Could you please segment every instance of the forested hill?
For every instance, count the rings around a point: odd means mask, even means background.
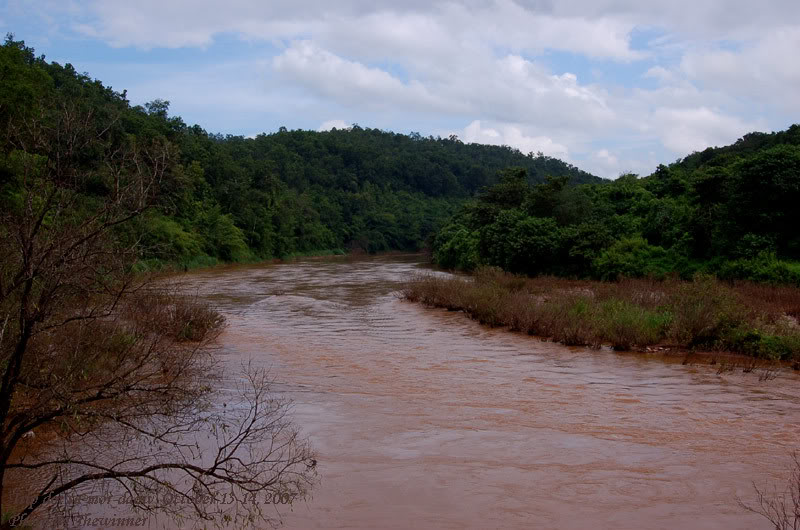
[[[793,125],[786,130],[770,133],[756,132],[748,133],[733,144],[721,147],[710,147],[702,151],[693,153],[668,166],[672,169],[679,169],[685,171],[692,171],[704,168],[728,166],[743,157],[748,157],[758,152],[782,145],[793,146],[800,146],[800,125]]]
[[[507,147],[465,144],[455,137],[439,138],[399,134],[356,126],[325,132],[284,129],[252,138],[208,133],[197,125],[189,126],[179,117],[169,115],[169,103],[158,99],[143,106],[131,106],[126,96],[66,64],[50,63],[10,35],[0,49],[0,125],[3,129],[0,169],[3,206],[10,208],[24,179],[17,162],[20,156],[38,156],[46,165],[62,164],[67,156],[73,170],[91,176],[80,192],[86,205],[112,191],[110,169],[121,152],[161,152],[166,175],[154,207],[119,234],[130,242],[137,241],[144,257],[153,262],[193,264],[277,257],[289,254],[353,248],[371,252],[395,249],[419,249],[433,232],[470,196],[483,187],[497,182],[497,171],[509,166],[525,167],[531,183],[542,182],[547,175],[562,176],[574,183],[596,182],[600,179],[556,159],[539,154],[525,154]],[[64,144],[69,136],[78,143]]]
[[[547,183],[531,186],[520,173],[508,170],[501,181],[462,208],[439,233],[434,243],[434,257],[442,266],[469,269],[482,264],[496,265],[510,271],[531,274],[550,274],[611,279],[621,276],[666,276],[675,273],[687,278],[700,271],[723,277],[800,284],[800,125],[793,125],[783,132],[749,134],[730,146],[706,149],[658,169],[647,177],[624,175],[612,182],[565,187],[564,179],[552,178]]]
[[[445,138],[423,137],[416,133],[408,135],[357,126],[324,132],[282,129],[272,134],[262,134],[253,139],[236,136],[210,135],[198,127],[186,128],[178,121],[177,128],[185,134],[183,146],[185,161],[217,159],[218,163],[205,164],[208,178],[214,180],[230,172],[232,164],[241,168],[251,180],[256,180],[261,172],[275,175],[292,188],[302,190],[318,185],[325,187],[353,191],[367,182],[379,186],[389,186],[393,189],[420,192],[433,197],[470,195],[487,185],[495,183],[497,171],[513,166],[526,168],[530,183],[543,182],[546,175],[560,176],[567,175],[572,183],[597,182],[601,180],[565,162],[540,154],[524,154],[510,147],[478,144],[464,144],[455,136]]]
[[[198,126],[186,127],[178,117],[164,120],[171,130],[162,131],[163,135],[174,136],[181,148],[183,165],[188,167],[197,162],[216,200],[245,233],[248,244],[260,257],[329,248],[360,248],[370,252],[394,249],[418,249],[464,199],[486,186],[496,183],[498,171],[510,165],[526,167],[531,183],[542,182],[547,175],[567,176],[572,183],[596,182],[601,180],[555,158],[523,153],[507,147],[463,143],[454,137],[444,139],[399,134],[355,126],[347,129],[324,132],[281,129],[275,133],[249,138],[208,134]]]

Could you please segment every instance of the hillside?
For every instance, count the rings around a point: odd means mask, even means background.
[[[0,160],[4,201],[13,201],[20,176],[13,160],[23,153],[40,157],[50,165],[67,155],[79,170],[94,174],[93,186],[79,190],[87,204],[112,192],[110,162],[124,150],[158,148],[167,178],[158,192],[157,205],[118,236],[136,245],[151,266],[166,262],[186,265],[258,259],[339,249],[361,249],[372,252],[394,249],[417,250],[472,193],[497,181],[497,171],[511,165],[526,168],[531,183],[542,182],[547,175],[562,176],[574,183],[596,182],[600,179],[556,159],[541,155],[525,154],[508,147],[466,144],[453,137],[443,139],[401,134],[359,127],[323,132],[281,129],[252,138],[213,134],[169,114],[169,103],[159,99],[142,106],[131,105],[125,92],[118,92],[70,66],[47,61],[21,42],[9,37],[0,50],[3,84],[0,94],[0,125],[4,130]],[[75,145],[64,145],[65,131],[74,137]]]
[[[508,171],[501,182],[466,204],[437,235],[433,256],[442,266],[469,269],[482,264],[495,265],[512,272],[612,279],[622,276],[647,276],[664,277],[675,273],[687,279],[697,272],[712,273],[724,278],[800,284],[800,232],[800,209],[800,124],[778,133],[751,133],[730,146],[706,149],[667,166],[662,165],[650,176],[625,175],[612,182],[567,187],[564,178],[553,178],[545,183],[531,186],[521,171]]]

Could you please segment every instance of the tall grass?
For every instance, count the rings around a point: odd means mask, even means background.
[[[512,330],[548,338],[565,344],[596,347],[607,344],[618,350],[644,349],[649,346],[666,345],[683,348],[738,352],[756,357],[775,360],[800,359],[800,326],[796,323],[800,310],[800,288],[750,284],[727,284],[709,276],[696,276],[693,281],[628,279],[617,282],[596,282],[549,277],[529,278],[506,273],[497,268],[483,267],[469,278],[422,275],[410,279],[401,291],[404,298],[431,306],[463,311],[481,323],[492,326],[507,326]]]

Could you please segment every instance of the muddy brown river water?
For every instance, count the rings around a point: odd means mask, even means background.
[[[186,292],[196,292],[227,316],[228,327],[219,340],[224,367],[232,374],[247,360],[270,368],[277,392],[293,400],[292,419],[316,447],[320,481],[309,500],[281,513],[286,529],[695,529],[770,529],[768,521],[737,506],[737,499],[754,500],[753,482],[769,489],[786,483],[792,449],[800,448],[800,375],[787,370],[771,381],[759,381],[758,373],[719,373],[712,367],[637,355],[567,347],[499,329],[484,328],[461,313],[426,308],[400,299],[396,292],[404,278],[427,268],[419,255],[310,259],[291,263],[224,268],[188,273],[181,278]],[[155,517],[147,527],[173,527]]]
[[[396,291],[405,277],[425,268],[420,256],[391,256],[368,258],[336,258],[202,271],[185,276],[186,289],[200,293],[228,317],[229,327],[221,338],[226,363],[235,364],[250,358],[271,368],[278,391],[294,399],[293,418],[318,451],[320,480],[310,501],[284,513],[285,528],[497,528],[734,529],[771,528],[767,521],[738,507],[736,498],[753,499],[753,481],[760,485],[783,484],[787,476],[790,450],[800,446],[800,377],[788,371],[772,381],[760,382],[756,374],[730,373],[719,375],[714,368],[558,345],[507,331],[482,327],[461,314],[426,308],[397,298]]]

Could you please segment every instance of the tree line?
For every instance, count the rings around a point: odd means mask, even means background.
[[[138,241],[145,267],[168,263],[189,265],[228,261],[254,260],[330,250],[419,250],[464,200],[483,187],[496,181],[498,170],[512,165],[526,168],[530,182],[542,182],[547,175],[566,176],[572,182],[593,182],[599,179],[571,165],[539,153],[524,154],[509,147],[462,143],[457,137],[423,137],[418,133],[400,134],[357,126],[324,132],[281,129],[251,138],[210,133],[198,125],[189,126],[179,117],[169,115],[169,102],[159,99],[143,105],[131,105],[125,92],[118,92],[67,64],[50,63],[10,35],[0,50],[3,83],[0,94],[0,120],[7,131],[9,122],[36,111],[38,101],[62,99],[91,112],[98,123],[108,123],[110,138],[130,138],[142,144],[160,140],[171,150],[170,165],[171,187],[160,190],[157,204],[118,233],[125,241]],[[6,194],[14,195],[10,146],[5,139],[0,162]],[[111,192],[106,183],[98,179],[82,191],[86,204]],[[79,155],[84,164],[102,164],[108,152],[83,150]]]
[[[497,265],[508,271],[530,275],[544,274],[603,279],[652,276],[660,278],[675,274],[688,279],[698,272],[711,273],[726,279],[744,279],[784,283],[800,283],[800,208],[800,124],[777,133],[749,133],[732,145],[694,153],[667,166],[661,164],[652,175],[641,178],[629,173],[611,182],[570,185],[565,177],[549,176],[545,182],[531,184],[523,167],[501,171],[499,183],[488,187],[463,206],[437,234],[434,244],[434,259],[444,267],[470,270],[480,265]]]

